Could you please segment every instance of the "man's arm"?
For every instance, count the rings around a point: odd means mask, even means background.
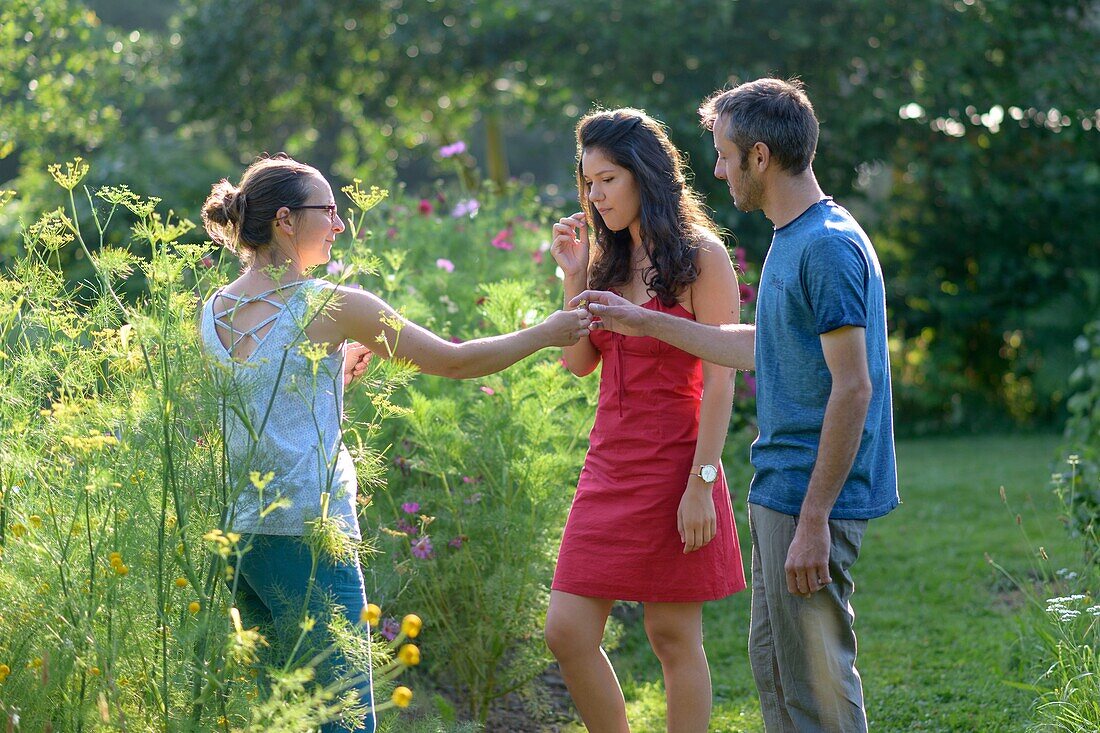
[[[634,336],[641,335],[653,337],[714,364],[739,370],[754,370],[755,325],[747,324],[725,324],[721,326],[709,325],[646,309],[610,292],[587,290],[572,298],[568,307],[575,307],[585,301],[590,312],[602,320],[591,323],[590,329],[600,328]]]
[[[824,356],[832,378],[832,386],[823,421],[817,457],[800,513],[796,531],[788,551],[785,567],[789,592],[807,597],[832,582],[829,572],[830,534],[828,522],[832,507],[849,474],[859,448],[872,392],[868,369],[864,328],[847,326],[820,335]]]

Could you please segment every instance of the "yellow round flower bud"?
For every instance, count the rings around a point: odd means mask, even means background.
[[[361,612],[360,617],[360,623],[367,624],[372,627],[376,627],[379,623],[381,616],[381,611],[380,607],[372,603],[368,603]]]
[[[98,676],[101,672],[99,668],[95,666],[94,666],[89,669],[89,673],[94,676]]]
[[[403,618],[401,630],[408,638],[416,638],[419,634],[422,627],[422,621],[420,617],[414,614],[408,614]]]
[[[121,576],[124,576],[128,574],[129,570],[128,566],[122,563],[118,563],[113,566],[116,573]]]
[[[111,564],[115,564],[121,562],[121,553],[117,551],[112,551],[108,556],[109,560]]]
[[[175,584],[177,588],[185,588],[188,584],[187,578],[180,577],[175,580]]]
[[[189,603],[188,608],[189,612],[193,614],[197,614],[201,608],[201,604],[197,601],[193,601]]]
[[[398,655],[398,659],[404,664],[408,666],[417,666],[420,662],[420,653],[418,647],[413,644],[405,644],[400,648]]]
[[[411,702],[413,695],[412,690],[404,686],[399,686],[394,691],[391,698],[394,703],[397,707],[404,708],[408,707]]]

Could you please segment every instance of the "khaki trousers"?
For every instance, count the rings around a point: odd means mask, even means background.
[[[750,661],[758,691],[767,733],[865,733],[867,726],[861,679],[855,666],[857,649],[853,624],[855,616],[850,601],[855,588],[849,569],[857,560],[867,520],[829,520],[831,543],[829,567],[832,583],[806,599],[788,592],[784,564],[799,518],[749,503],[749,519],[752,541],[752,598],[749,643]]]

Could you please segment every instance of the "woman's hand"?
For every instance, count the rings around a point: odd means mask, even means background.
[[[678,508],[677,517],[677,527],[684,545],[685,554],[701,549],[713,539],[716,534],[716,513],[713,500],[712,485],[702,481],[700,477],[694,475],[690,477]]]
[[[553,313],[544,321],[536,327],[542,330],[547,346],[571,346],[583,337],[588,335],[591,315],[584,307],[571,310],[560,310]]]
[[[345,348],[345,354],[343,376],[345,389],[355,379],[359,377],[365,372],[373,354],[369,348],[356,341],[349,341]]]
[[[590,249],[586,217],[582,211],[561,219],[553,226],[553,239],[551,245],[551,253],[557,263],[561,268],[566,277],[582,275],[587,273]]]

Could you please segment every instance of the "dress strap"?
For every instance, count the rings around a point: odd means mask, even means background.
[[[252,296],[242,296],[224,292],[220,290],[213,295],[211,308],[214,325],[229,330],[232,343],[228,350],[232,353],[243,340],[250,337],[258,347],[261,340],[256,333],[278,319],[287,306],[286,302],[273,299],[271,296],[285,289],[305,283],[305,279],[284,284]],[[243,331],[236,328],[232,325],[232,317],[240,307],[259,302],[263,302],[275,307],[276,311],[271,315],[252,327]],[[226,298],[234,303],[231,307],[218,311],[214,309],[213,303],[217,302],[218,297]]]

